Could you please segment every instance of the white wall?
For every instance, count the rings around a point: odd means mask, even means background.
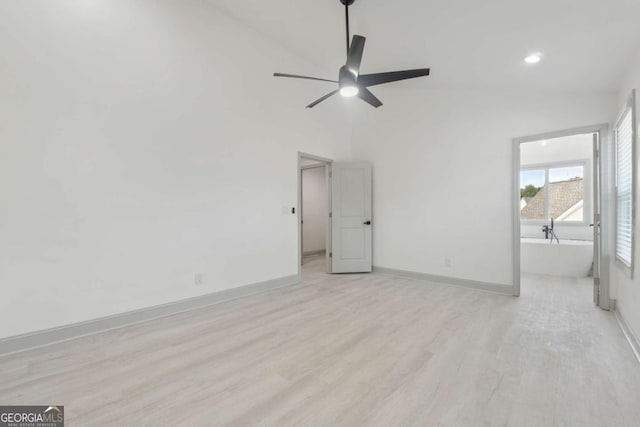
[[[634,234],[635,244],[634,262],[635,270],[635,278],[631,280],[626,270],[615,259],[615,249],[613,249],[611,270],[612,280],[612,298],[617,299],[617,308],[621,313],[638,340],[640,339],[640,224],[636,214]],[[621,83],[616,106],[616,115],[612,117],[610,121],[615,122],[617,115],[623,108],[633,89],[640,90],[640,53],[639,51]],[[635,193],[637,210],[640,205],[640,184],[636,183]],[[636,141],[636,168],[640,163],[640,141]],[[636,116],[640,118],[639,106],[636,99]],[[615,235],[615,229],[612,228],[612,235]],[[640,135],[640,125],[637,133]],[[615,248],[615,244],[610,247]]]
[[[297,216],[283,213],[283,206],[296,206],[298,150],[338,160],[350,159],[348,124],[326,107],[308,111],[303,106],[326,91],[326,87],[271,77],[274,71],[313,73],[318,68],[300,60],[203,2],[158,0],[81,2],[68,0],[49,2],[27,0],[0,3],[0,288],[0,338],[155,305],[276,278],[297,274]],[[203,274],[204,285],[194,285],[194,274]]]
[[[585,189],[588,189],[584,207],[585,223],[578,224],[555,222],[554,229],[559,239],[593,240],[593,228],[589,226],[593,217],[593,177],[592,173],[593,163],[593,138],[592,134],[586,134],[552,139],[545,141],[530,142],[521,144],[521,166],[528,166],[571,161],[587,161],[584,179]],[[521,227],[521,237],[530,238],[544,238],[541,223],[529,224],[522,222]]]
[[[370,161],[374,166],[374,265],[384,267],[510,285],[512,281],[512,138],[608,122],[615,100],[612,96],[549,95],[542,93],[515,93],[497,90],[475,91],[433,89],[428,82],[415,82],[376,89],[376,94],[387,103],[379,110],[357,106],[359,120],[355,126],[354,159]],[[452,268],[445,267],[445,258],[452,259]]]
[[[326,231],[328,195],[326,181],[325,166],[302,170],[302,209],[303,225],[302,227],[303,237],[302,241],[303,253],[311,253],[326,250]]]

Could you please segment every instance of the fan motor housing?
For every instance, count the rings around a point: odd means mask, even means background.
[[[342,66],[339,71],[339,87],[341,88],[347,86],[357,86],[358,75],[352,71],[347,68],[346,66]]]

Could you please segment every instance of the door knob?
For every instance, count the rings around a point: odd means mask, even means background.
[[[371,221],[369,220],[367,221],[366,221],[362,224],[367,225],[371,225]]]

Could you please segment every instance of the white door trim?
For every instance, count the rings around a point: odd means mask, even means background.
[[[331,244],[331,221],[328,219],[331,211],[331,165],[333,160],[319,156],[298,151],[297,174],[298,187],[297,194],[297,205],[298,243],[298,279],[301,280],[303,254],[302,243],[302,171],[306,169],[321,167],[325,168],[327,194],[327,207],[326,218],[327,222],[326,233],[326,249],[325,256],[326,272],[331,274],[331,262],[330,258]],[[323,164],[322,166],[317,165],[307,166],[302,165],[303,159],[316,161]]]
[[[600,152],[599,161],[601,181],[598,193],[600,198],[601,220],[601,248],[600,271],[601,278],[600,287],[600,308],[607,310],[610,309],[610,278],[609,271],[610,249],[610,231],[611,219],[610,214],[609,185],[611,181],[611,161],[612,157],[609,130],[609,124],[597,124],[599,125],[588,126],[516,138],[513,139],[512,174],[512,222],[513,226],[512,253],[513,277],[512,292],[515,297],[520,296],[520,213],[519,209],[520,203],[519,181],[520,173],[520,144],[547,139],[593,133],[600,133]],[[598,166],[594,160],[593,167]]]

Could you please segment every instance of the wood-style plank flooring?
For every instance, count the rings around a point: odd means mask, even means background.
[[[518,298],[378,274],[329,276],[322,272],[322,257],[304,264],[303,283],[100,334],[0,358],[0,404],[64,404],[68,426],[210,426],[225,425],[398,426],[640,426],[640,369],[612,314],[592,307],[589,281],[528,276],[522,282],[522,298]]]

